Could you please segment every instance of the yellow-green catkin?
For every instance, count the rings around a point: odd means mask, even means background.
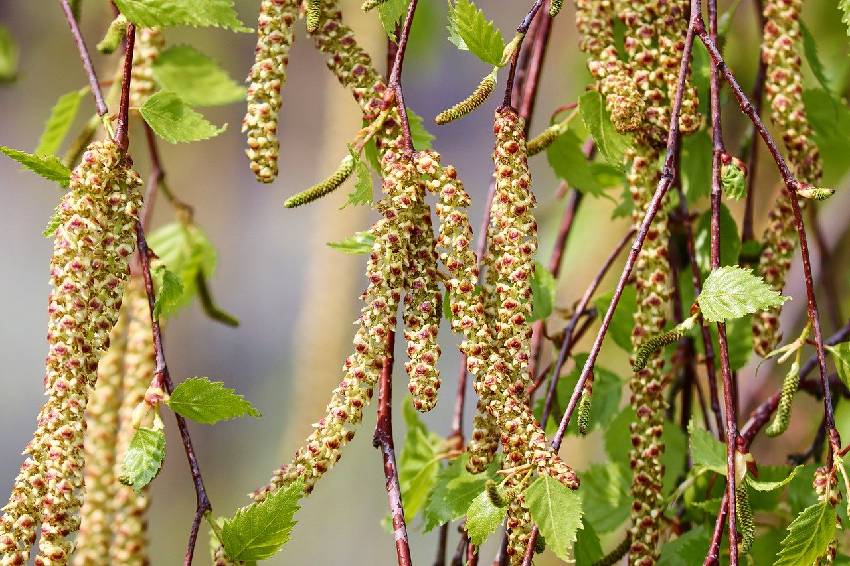
[[[115,460],[115,447],[118,429],[118,415],[120,405],[125,353],[127,344],[127,304],[125,300],[118,322],[110,335],[110,348],[99,362],[97,383],[91,394],[86,411],[86,430],[84,444],[86,462],[84,476],[85,494],[80,515],[80,528],[75,544],[73,563],[79,566],[96,563],[108,554],[112,532],[111,509],[117,482],[113,472]]]
[[[756,529],[746,481],[740,481],[735,490],[736,496],[736,501],[737,527],[741,537],[740,543],[740,551],[745,553],[749,551],[754,540]]]
[[[114,477],[120,476],[124,455],[136,429],[133,420],[134,409],[143,401],[145,392],[151,382],[155,368],[154,348],[149,307],[143,280],[135,278],[129,283],[126,295],[128,316],[127,343],[122,385],[123,398],[119,410],[119,427],[115,449],[116,455]],[[138,492],[131,487],[116,482],[116,490],[112,505],[112,525],[113,539],[109,549],[110,563],[128,566],[146,566],[149,562],[147,551],[147,520],[146,515],[150,498],[147,487]]]
[[[550,17],[556,17],[559,13],[562,8],[563,4],[563,0],[550,0],[549,7],[549,13]]]
[[[762,56],[767,65],[765,88],[772,121],[782,133],[790,167],[799,181],[817,185],[822,173],[819,151],[812,139],[812,131],[808,123],[802,96],[802,78],[800,52],[800,23],[802,0],[767,0],[764,5],[765,22]],[[798,239],[794,224],[793,211],[787,194],[783,191],[777,198],[768,215],[768,222],[762,237],[763,247],[759,262],[759,272],[773,289],[782,291]],[[754,351],[764,357],[780,342],[779,316],[781,308],[756,313],[753,317]]]
[[[39,551],[34,563],[41,565],[68,564],[73,543],[67,538],[78,530],[84,465],[83,446],[84,416],[90,389],[95,384],[98,361],[108,347],[109,335],[117,320],[128,270],[127,261],[134,249],[135,239],[134,227],[142,201],[138,191],[141,181],[115,143],[105,141],[92,143],[71,175],[69,188],[58,209],[60,223],[55,232],[51,274],[52,289],[49,299],[48,344],[45,383],[47,399],[38,417],[36,433],[25,451],[28,455],[15,482],[9,502],[0,521],[0,564],[25,564],[36,529],[41,522]]]
[[[439,113],[435,118],[436,124],[443,125],[455,120],[462,118],[476,109],[483,104],[494,90],[496,83],[496,77],[494,72],[484,77],[474,90],[468,97],[449,108]]]
[[[776,436],[780,435],[786,431],[790,423],[790,415],[794,396],[798,390],[800,378],[800,368],[798,360],[794,360],[784,378],[779,404],[773,420],[770,425],[766,428],[765,433],[769,436]]]
[[[827,467],[827,466],[817,468],[814,474],[813,485],[819,502],[828,504],[835,507],[841,499],[841,493],[838,487],[835,466]],[[829,545],[825,553],[814,562],[813,566],[830,566],[834,563],[837,556],[837,541],[833,540]],[[837,528],[841,528],[840,518],[836,517]]]
[[[511,565],[521,565],[534,525],[530,511],[525,501],[525,497],[520,488],[517,494],[510,502],[508,506],[505,523],[507,536],[507,544],[506,551]],[[519,483],[522,474],[518,474],[509,479],[505,484],[509,486]]]
[[[140,108],[155,91],[157,87],[153,72],[153,65],[164,47],[165,41],[162,31],[158,28],[141,28],[136,31],[130,89],[129,101],[132,108]]]
[[[387,2],[389,0],[365,0],[361,6],[362,11],[369,11]]]
[[[354,169],[355,161],[351,155],[346,155],[340,163],[336,170],[327,178],[319,183],[291,197],[284,202],[285,208],[293,208],[307,204],[325,196],[340,187],[350,176]]]
[[[305,15],[306,31],[309,33],[313,33],[317,31],[319,23],[321,4],[321,0],[307,0],[305,7]]]
[[[255,50],[255,61],[247,79],[247,110],[242,122],[242,130],[247,136],[246,154],[250,161],[250,168],[259,182],[270,183],[277,177],[279,156],[278,117],[282,102],[281,90],[285,82],[289,53],[294,37],[294,23],[297,17],[298,3],[294,0],[262,0],[257,25],[257,42]]]

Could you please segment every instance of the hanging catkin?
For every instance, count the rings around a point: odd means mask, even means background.
[[[127,273],[127,259],[133,251],[135,240],[134,227],[141,202],[137,190],[141,181],[115,143],[105,141],[92,143],[71,175],[69,190],[58,209],[60,223],[55,233],[51,273],[52,290],[49,301],[48,344],[45,382],[47,399],[39,415],[37,429],[26,450],[28,456],[16,480],[0,526],[0,562],[7,564],[25,564],[39,522],[41,529],[37,564],[68,564],[72,544],[67,537],[78,530],[84,467],[83,448],[84,414],[90,388],[95,384],[98,360],[108,347],[109,334],[117,320]]]
[[[132,79],[130,83],[130,107],[140,108],[156,90],[157,86],[154,78],[153,65],[163,48],[165,43],[163,35],[159,28],[141,28],[137,30],[133,56]]]

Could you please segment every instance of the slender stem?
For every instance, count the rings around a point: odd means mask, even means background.
[[[713,148],[711,186],[711,254],[711,264],[712,270],[720,268],[720,211],[722,194],[721,189],[721,160],[725,150],[721,124],[720,85],[717,61],[712,60],[710,67],[710,105]],[[724,400],[726,420],[726,438],[727,472],[726,494],[728,501],[734,502],[736,495],[736,449],[738,437],[736,407],[732,372],[730,366],[725,322],[718,322],[717,327],[721,366],[724,388]],[[738,541],[736,505],[727,505],[730,566],[738,565]],[[716,42],[717,34],[717,0],[708,0],[709,25],[711,38]]]
[[[756,182],[756,171],[758,160],[758,142],[753,131],[753,138],[750,144],[749,154],[747,160],[747,193],[745,205],[745,211],[742,226],[742,243],[754,240],[753,220]],[[766,58],[762,56],[760,48],[756,76],[751,96],[755,113],[760,116],[762,108],[764,87],[767,73],[767,67]],[[758,24],[763,38],[763,31],[765,23],[762,0],[754,0],[753,4],[756,11]]]
[[[134,51],[135,37],[135,26],[129,23],[126,32],[125,55],[123,69],[123,77],[118,119],[114,138],[121,150],[126,152],[129,143],[128,136],[129,100]]]
[[[68,0],[59,0],[61,6],[69,26],[91,88],[92,93],[95,99],[97,114],[102,117],[106,115],[108,111],[97,77],[90,58],[89,53],[75,17],[74,10],[69,4]]]
[[[387,337],[387,352],[380,380],[379,397],[376,426],[373,438],[373,445],[381,450],[386,486],[392,520],[393,531],[395,543],[398,566],[412,566],[400,486],[397,469],[392,428],[392,378],[394,359],[395,332],[391,331]]]
[[[160,183],[163,181],[165,175],[159,155],[156,139],[154,134],[149,125],[145,121],[144,128],[151,166],[148,182],[145,192],[144,199],[144,207],[141,220],[143,229],[148,231]]]
[[[173,385],[165,358],[161,331],[159,321],[154,315],[155,295],[151,273],[150,262],[152,253],[149,249],[141,222],[137,221],[135,226],[137,238],[138,254],[148,302],[151,319],[156,362],[153,383],[162,385],[169,394],[173,391]],[[185,419],[175,412],[175,417],[188,462],[196,493],[197,504],[184,559],[184,566],[191,565],[201,521],[205,513],[211,511],[212,507],[205,488],[199,465]]]
[[[827,371],[826,360],[820,323],[806,233],[796,191],[799,184],[782,155],[777,145],[733,74],[726,64],[715,43],[708,34],[701,16],[697,18],[695,31],[707,49],[718,70],[729,85],[743,113],[749,118],[764,141],[780,172],[789,198],[799,239],[806,288],[808,316],[811,322],[817,353],[820,378],[824,391],[824,406],[831,447],[837,451],[840,447],[840,437],[836,428]]]
[[[544,0],[536,0],[516,30],[519,35],[519,39],[510,60],[509,72],[503,102],[503,106],[512,107],[512,97],[517,69],[518,58],[523,45],[524,39],[534,19],[544,2]],[[531,90],[536,93],[536,87],[535,85]],[[537,82],[539,76],[535,76],[534,82]],[[542,65],[542,56],[540,61]],[[534,106],[532,103],[529,107]],[[539,71],[535,75],[539,75]]]
[[[542,14],[534,20],[533,28],[528,33],[532,38],[531,49],[525,52],[526,60],[520,68],[521,74],[519,82],[522,86],[522,92],[516,93],[518,97],[518,114],[526,119],[526,134],[530,126],[531,118],[536,104],[541,71],[548,47],[552,23],[552,19],[546,9]]]
[[[395,50],[393,64],[389,78],[388,87],[394,92],[402,129],[402,138],[405,148],[411,151],[414,149],[411,136],[409,121],[403,95],[403,90],[401,84],[401,77],[404,59],[418,0],[411,0],[408,7],[405,19],[398,34],[398,41]]]

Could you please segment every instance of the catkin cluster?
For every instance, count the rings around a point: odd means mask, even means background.
[[[802,76],[800,54],[800,18],[803,0],[768,0],[764,6],[765,24],[762,57],[767,66],[765,86],[772,121],[780,129],[791,168],[801,182],[816,184],[821,177],[822,169],[818,148],[812,140],[812,132],[808,123],[802,97]],[[768,222],[762,238],[764,246],[759,262],[759,272],[770,286],[781,292],[798,240],[789,196],[783,190],[768,214]],[[758,313],[753,316],[754,351],[763,357],[774,349],[781,338],[779,326],[779,308]]]
[[[163,48],[165,41],[162,32],[159,28],[140,28],[137,32],[134,46],[133,63],[131,74],[132,78],[130,85],[129,103],[131,107],[140,108],[156,90],[156,83],[153,72],[153,65]]]
[[[84,416],[90,389],[95,383],[98,361],[109,345],[109,334],[117,320],[128,270],[127,261],[134,248],[135,237],[134,228],[141,202],[137,189],[142,183],[114,142],[106,141],[92,143],[71,175],[69,192],[65,195],[57,211],[60,222],[55,233],[51,272],[52,291],[50,295],[45,385],[47,399],[38,417],[36,432],[26,449],[27,457],[16,480],[0,526],[0,564],[25,564],[40,522],[41,534],[36,565],[68,564],[72,543],[66,538],[78,530],[84,463],[83,448]]]
[[[262,0],[257,25],[257,44],[255,50],[255,62],[247,79],[247,111],[242,123],[242,131],[247,134],[247,146],[246,153],[250,161],[250,167],[259,182],[272,183],[278,174],[279,142],[277,134],[278,126],[278,114],[281,107],[281,90],[285,82],[289,53],[294,37],[294,24],[298,11],[298,2],[294,0]]]

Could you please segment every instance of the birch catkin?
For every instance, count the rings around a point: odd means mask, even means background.
[[[164,47],[164,36],[159,28],[142,28],[137,30],[133,56],[132,79],[130,85],[130,107],[140,108],[156,90],[157,85],[153,73],[153,65]]]
[[[75,543],[74,564],[80,566],[94,563],[108,555],[111,539],[111,510],[115,489],[118,484],[113,472],[115,461],[115,447],[118,429],[118,414],[120,405],[125,353],[127,344],[127,302],[122,305],[120,317],[110,336],[110,347],[98,364],[98,379],[86,411],[85,456],[85,469],[84,476],[85,494],[80,516],[80,530]]]
[[[262,0],[257,25],[257,44],[255,50],[255,61],[247,79],[247,111],[242,123],[242,130],[247,136],[246,154],[250,161],[250,167],[259,182],[272,183],[278,174],[279,142],[277,134],[278,126],[278,116],[281,106],[281,90],[285,82],[289,53],[294,37],[294,22],[297,18],[298,4],[295,0]]]
[[[135,237],[134,228],[141,202],[138,191],[141,181],[115,143],[106,141],[92,143],[71,175],[69,191],[58,208],[60,222],[55,234],[51,273],[52,290],[49,301],[48,344],[45,380],[47,399],[39,415],[37,429],[26,451],[29,455],[16,479],[10,500],[0,525],[0,562],[10,564],[25,564],[39,521],[42,528],[36,565],[68,564],[72,544],[66,537],[77,531],[79,524],[80,494],[83,487],[83,446],[84,416],[90,387],[95,383],[98,360],[108,346],[109,334],[117,320],[127,273],[127,259],[134,249]]]

